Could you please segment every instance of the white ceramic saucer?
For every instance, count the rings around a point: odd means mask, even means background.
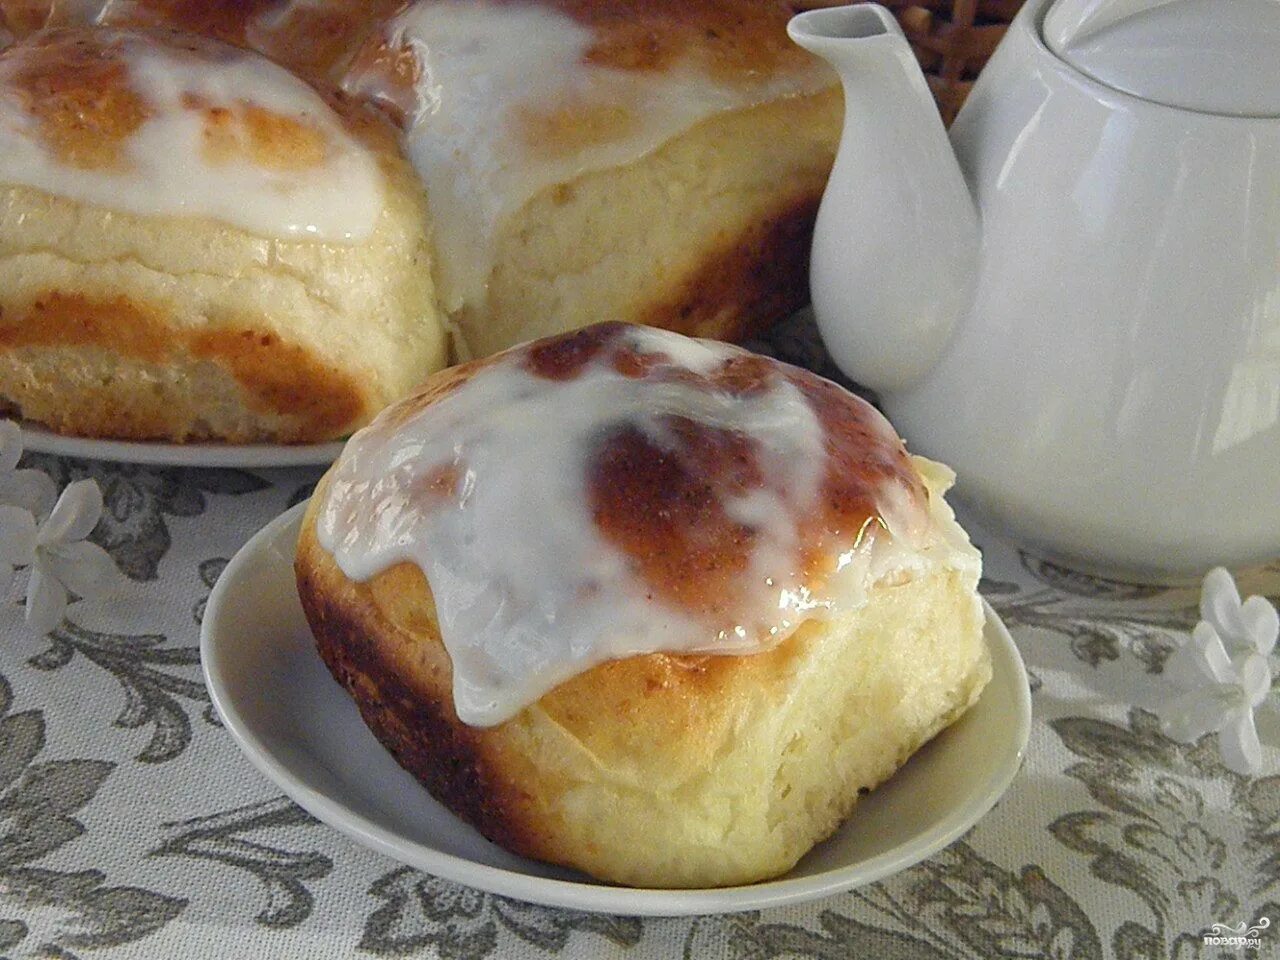
[[[363,724],[356,709],[318,657],[296,593],[292,564],[303,504],[269,523],[230,561],[209,598],[201,636],[202,663],[213,701],[225,724],[251,761],[305,809],[364,845],[427,872],[500,895],[552,906],[629,915],[704,914],[770,907],[822,897],[878,880],[924,859],[960,836],[992,807],[1017,773],[1029,733],[1030,701],[1026,674],[1014,642],[989,606],[986,632],[995,674],[978,703],[961,720],[920,751],[894,777],[860,802],[854,816],[831,838],[816,848],[783,878],[755,885],[703,890],[636,889],[600,884],[579,874],[519,858],[496,847],[440,805],[389,756]]]
[[[64,436],[25,421],[21,423],[24,450],[87,459],[165,466],[223,468],[261,468],[311,466],[327,466],[335,461],[345,445],[345,441],[299,445],[257,444],[174,443],[122,441]]]

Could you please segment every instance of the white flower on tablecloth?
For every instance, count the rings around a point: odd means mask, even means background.
[[[98,597],[114,584],[118,576],[117,568],[107,551],[86,539],[97,525],[103,510],[103,495],[94,480],[80,480],[67,485],[47,518],[40,524],[29,510],[13,505],[0,505],[0,582],[10,583],[15,568],[30,567],[25,616],[27,624],[39,635],[49,633],[61,624],[72,593],[87,600]]]
[[[48,513],[57,496],[57,487],[53,480],[43,471],[32,469],[17,469],[23,450],[21,431],[17,423],[10,420],[0,420],[0,504],[20,507],[39,517]]]
[[[1174,652],[1169,661],[1169,674],[1188,677],[1187,689],[1159,709],[1163,731],[1173,739],[1190,743],[1211,732],[1216,732],[1224,762],[1231,770],[1244,775],[1257,773],[1261,767],[1261,747],[1253,715],[1270,693],[1273,678],[1269,657],[1280,634],[1280,614],[1265,598],[1253,596],[1242,602],[1233,579],[1225,569],[1215,568],[1204,579],[1200,608],[1201,618],[1188,641]]]

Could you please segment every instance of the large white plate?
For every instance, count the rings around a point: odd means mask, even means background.
[[[28,451],[80,458],[151,465],[218,468],[257,468],[311,466],[327,466],[336,460],[346,441],[312,444],[287,445],[279,444],[241,444],[137,442],[74,437],[57,434],[37,425],[22,422],[23,448]]]
[[[576,873],[518,858],[490,843],[439,804],[391,758],[362,723],[356,707],[319,659],[297,597],[292,565],[303,504],[272,521],[230,561],[211,594],[203,622],[201,646],[204,671],[215,706],[248,758],[305,809],[368,847],[433,874],[491,892],[531,902],[583,910],[636,915],[701,914],[763,908],[825,896],[888,876],[934,853],[960,836],[995,804],[1019,768],[1029,732],[1030,702],[1026,675],[1014,642],[988,606],[986,636],[993,657],[994,677],[977,703],[961,720],[921,750],[894,777],[860,802],[852,819],[782,878],[749,886],[699,890],[636,889],[600,884]]]

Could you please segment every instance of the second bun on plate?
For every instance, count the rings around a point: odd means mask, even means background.
[[[445,362],[445,333],[436,315],[424,197],[391,128],[377,112],[301,79],[256,53],[203,37],[153,29],[76,28],[39,32],[0,53],[0,402],[63,433],[142,439],[306,442],[346,436]]]
[[[602,880],[653,887],[700,887],[747,883],[783,874],[850,814],[860,793],[878,784],[976,700],[990,675],[977,585],[981,562],[941,497],[951,478],[946,468],[909,456],[890,427],[871,406],[815,375],[738,349],[647,328],[610,324],[548,339],[439,374],[360,433],[317,489],[303,524],[296,564],[300,596],[323,658],[382,742],[436,797],[494,841],[516,853],[580,869]]]

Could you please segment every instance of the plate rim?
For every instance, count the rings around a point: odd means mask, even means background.
[[[681,889],[641,888],[532,876],[424,846],[369,821],[326,794],[307,786],[270,752],[228,699],[231,695],[218,672],[216,628],[239,570],[254,560],[267,542],[275,540],[288,526],[298,524],[308,504],[306,500],[280,514],[255,533],[231,559],[210,592],[200,634],[201,668],[213,705],[236,744],[257,770],[323,823],[389,858],[439,877],[497,895],[556,908],[630,916],[680,916],[731,913],[783,906],[823,898],[883,879],[929,857],[952,843],[982,819],[1006,792],[1023,764],[1030,735],[1032,711],[1028,678],[1016,643],[991,605],[983,597],[984,631],[990,629],[998,642],[992,645],[993,673],[1001,667],[1011,672],[1010,680],[1017,709],[1013,734],[993,770],[990,788],[981,796],[947,815],[908,850],[889,851],[868,860],[805,877],[775,879],[753,884],[719,888]]]
[[[84,459],[155,466],[239,469],[327,466],[334,462],[346,444],[345,440],[293,445],[261,443],[250,444],[174,443],[159,441],[135,441],[69,436],[56,433],[39,424],[24,420],[14,420],[22,430],[23,451]]]

